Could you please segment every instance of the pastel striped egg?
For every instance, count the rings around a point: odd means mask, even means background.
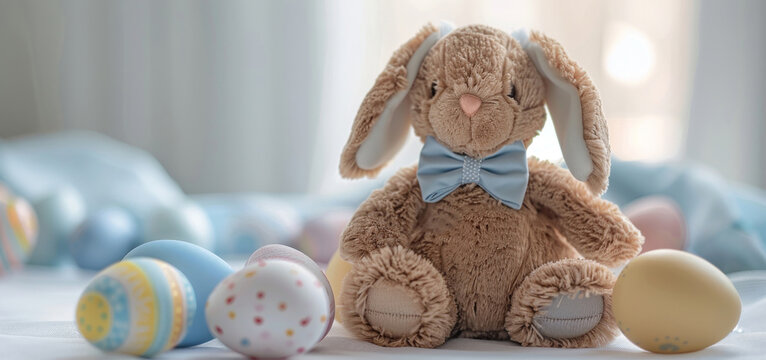
[[[36,215],[32,207],[25,199],[9,196],[0,200],[0,275],[15,269],[21,268],[24,263],[35,246],[38,228]]]
[[[174,267],[160,260],[139,257],[119,262],[103,270],[89,284],[79,299],[76,311],[76,321],[78,329],[85,339],[98,348],[107,352],[116,352],[148,357],[175,347],[183,338],[193,318],[197,305],[192,287],[184,275]]]

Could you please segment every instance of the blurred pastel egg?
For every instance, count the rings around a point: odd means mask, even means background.
[[[91,214],[76,230],[69,243],[70,252],[75,262],[80,268],[92,270],[100,270],[120,260],[133,248],[137,245],[140,235],[136,219],[124,209],[119,207],[108,207]]]
[[[290,261],[300,265],[310,272],[320,281],[329,301],[329,305],[327,312],[329,319],[325,324],[325,328],[320,339],[323,339],[330,330],[335,316],[335,306],[336,302],[333,294],[333,290],[327,277],[319,266],[310,258],[305,254],[295,249],[288,246],[277,244],[273,244],[262,247],[253,253],[246,262],[246,266],[257,264],[270,259],[277,259]]]
[[[24,199],[11,197],[4,199],[0,199],[0,275],[15,269],[21,268],[29,255],[33,250],[35,246],[37,233],[37,222],[35,213],[31,206]]]
[[[297,207],[286,201],[262,197],[247,197],[212,196],[196,198],[210,218],[212,223],[216,241],[216,253],[224,255],[234,254],[238,255],[251,253],[262,246],[269,244],[285,244],[292,245],[301,229],[302,219]]]
[[[298,238],[298,248],[314,260],[323,263],[327,263],[338,248],[339,244],[340,238],[347,225],[354,213],[354,210],[336,210],[322,213],[308,220],[305,224]]]
[[[326,269],[326,274],[335,297],[335,304],[339,304],[340,307],[339,297],[341,293],[343,280],[352,268],[352,264],[347,262],[340,257],[339,251],[336,251],[333,255]],[[340,322],[340,315],[339,317],[340,310],[336,311],[335,321]]]
[[[146,257],[158,259],[167,262],[184,274],[191,284],[197,304],[204,304],[216,285],[233,272],[230,265],[211,252],[199,246],[187,242],[175,240],[156,240],[138,246],[132,250],[124,258],[129,259],[140,257]],[[194,315],[194,320],[186,335],[177,346],[184,347],[196,345],[210,340],[214,337],[209,331],[205,321],[204,307],[199,306]]]
[[[37,216],[32,205],[24,199],[16,196],[13,200],[14,200],[15,207],[19,222],[27,238],[36,242],[39,234],[39,228]]]
[[[64,259],[63,255],[68,253],[68,242],[75,230],[86,217],[86,206],[80,194],[74,189],[70,187],[63,187],[36,202],[34,206],[40,228],[37,244],[27,263],[39,265],[56,265]]]
[[[733,284],[726,275],[704,259],[692,254],[676,250],[662,249],[648,252],[633,259],[620,273],[613,289],[612,302],[614,316],[621,331],[631,342],[648,351],[659,353],[683,353],[701,350],[716,343],[728,335],[739,321],[741,306],[740,298]]]
[[[146,222],[144,238],[144,242],[163,239],[171,239],[180,240],[201,246],[207,249],[213,249],[213,237],[212,226],[208,217],[202,209],[196,204],[190,201],[186,201],[173,206],[159,206],[154,208]]]
[[[651,196],[641,198],[630,203],[623,208],[623,212],[640,231],[645,238],[645,241],[642,247],[642,252],[645,252],[657,249],[673,249],[680,250],[684,249],[686,241],[686,235],[684,218],[679,206],[672,199],[662,196]]]
[[[6,201],[10,199],[13,195],[13,194],[8,188],[8,187],[1,183],[0,184],[0,201]]]
[[[149,258],[134,258],[113,264],[101,272],[91,281],[80,297],[76,310],[76,321],[78,330],[86,340],[101,350],[149,357],[174,347],[184,336],[196,310],[197,306],[191,285],[184,275],[172,266],[162,261]]]
[[[220,341],[233,350],[248,356],[262,358],[282,358],[306,352],[322,339],[327,322],[331,319],[328,309],[330,301],[322,284],[312,272],[292,261],[279,259],[268,259],[258,261],[231,275],[218,285],[211,295],[206,306],[206,316],[209,328]]]

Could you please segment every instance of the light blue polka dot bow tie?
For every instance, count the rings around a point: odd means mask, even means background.
[[[528,168],[526,156],[526,150],[522,142],[518,141],[503,147],[497,152],[484,158],[478,159],[454,153],[429,135],[426,140],[420,156],[417,175],[424,201],[430,203],[438,202],[461,185],[471,183],[476,183],[493,197],[499,200],[505,205],[514,209],[520,209],[525,195],[528,179]]]

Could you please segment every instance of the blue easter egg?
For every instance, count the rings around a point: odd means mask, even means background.
[[[136,219],[124,209],[117,207],[109,207],[98,211],[91,215],[78,227],[69,243],[70,251],[74,260],[80,268],[92,270],[100,270],[122,259],[131,249],[137,245],[140,236]]]
[[[192,285],[197,303],[204,304],[215,287],[225,278],[233,272],[229,264],[211,252],[199,246],[187,242],[174,240],[156,240],[141,245],[130,251],[124,258],[128,259],[139,257],[148,257],[158,259],[166,262],[173,266],[183,273]],[[187,333],[178,346],[184,347],[196,345],[211,340],[213,336],[208,329],[204,312],[204,306],[199,306],[194,316],[193,322]]]
[[[76,323],[79,331],[85,339],[101,350],[150,357],[158,353],[175,347],[184,336],[197,310],[197,303],[190,284],[186,277],[172,266],[165,262],[149,258],[135,258],[116,263],[98,274],[89,284],[80,297],[76,310]]]
[[[173,239],[180,240],[201,246],[207,249],[213,249],[213,235],[212,226],[207,215],[200,206],[193,202],[189,201],[171,206],[159,206],[153,209],[150,216],[147,221],[143,240],[147,242],[155,240],[168,239]]]
[[[216,240],[216,253],[223,254],[248,254],[265,245],[274,243],[292,245],[291,241],[300,233],[301,224],[300,214],[295,207],[284,201],[264,198],[228,200],[224,198],[220,199],[209,198],[200,201],[212,222]]]
[[[63,259],[62,255],[67,253],[67,245],[74,231],[82,222],[86,215],[86,206],[82,197],[73,187],[63,187],[36,202],[33,206],[38,218],[39,232],[37,244],[27,263],[39,265],[56,265]]]

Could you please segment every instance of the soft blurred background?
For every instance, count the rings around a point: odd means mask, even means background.
[[[72,129],[91,129],[151,152],[186,192],[276,191],[326,193],[342,189],[345,183],[337,174],[337,161],[358,105],[393,50],[429,21],[448,19],[458,25],[485,23],[508,31],[520,27],[539,29],[559,40],[593,77],[602,94],[615,154],[622,159],[656,161],[678,158],[693,159],[712,166],[729,179],[766,187],[766,66],[766,2],[755,0],[528,1],[486,0],[464,1],[111,1],[89,0],[57,1],[0,0],[0,136],[4,138]],[[560,157],[550,125],[531,151],[552,160]],[[419,146],[412,140],[398,159],[398,164],[415,162]]]
[[[647,237],[646,249],[670,247],[698,253],[726,271],[766,268],[766,128],[766,0],[516,1],[503,0],[433,1],[312,1],[0,0],[0,183],[31,204],[39,219],[39,240],[29,261],[36,264],[58,264],[63,254],[71,254],[80,267],[97,269],[117,260],[138,243],[167,238],[192,242],[222,254],[248,254],[264,244],[281,243],[296,247],[321,262],[328,261],[352,212],[369,192],[400,166],[416,163],[421,144],[413,136],[379,180],[342,180],[338,173],[338,159],[360,102],[393,51],[426,23],[446,19],[458,25],[484,23],[509,32],[520,27],[538,29],[559,40],[592,77],[601,91],[615,156],[607,199],[617,203]],[[558,163],[562,157],[551,125],[547,125],[528,151]]]
[[[212,339],[202,314],[222,301],[209,293],[232,270],[219,256],[238,270],[250,259],[272,256],[293,258],[324,280],[316,266],[286,245],[302,252],[323,267],[329,282],[323,288],[338,297],[343,279],[352,267],[337,252],[343,231],[359,205],[399,167],[416,163],[421,145],[414,135],[378,179],[342,180],[338,173],[339,157],[362,99],[394,51],[427,23],[445,19],[457,25],[485,23],[508,32],[523,27],[540,30],[559,41],[592,77],[600,91],[608,120],[613,154],[609,191],[602,196],[616,204],[645,237],[643,251],[667,247],[699,255],[727,274],[737,273],[744,314],[730,341],[706,354],[711,357],[751,355],[762,349],[765,288],[766,259],[766,0],[270,0],[0,0],[0,295],[0,359],[104,358],[73,335],[77,295],[93,293],[111,273],[94,274],[128,256],[147,256],[169,262],[188,278],[197,300],[197,316],[183,341]],[[562,156],[550,122],[528,150],[532,154],[561,164]],[[318,356],[369,351],[359,343],[344,344],[337,335]],[[192,357],[228,357],[206,345]],[[620,345],[606,349],[607,356],[620,355]],[[86,338],[111,346],[110,338]],[[122,332],[126,324],[106,319]],[[304,294],[285,298],[322,299]],[[699,281],[720,284],[718,277]],[[285,278],[266,280],[274,286]]]

